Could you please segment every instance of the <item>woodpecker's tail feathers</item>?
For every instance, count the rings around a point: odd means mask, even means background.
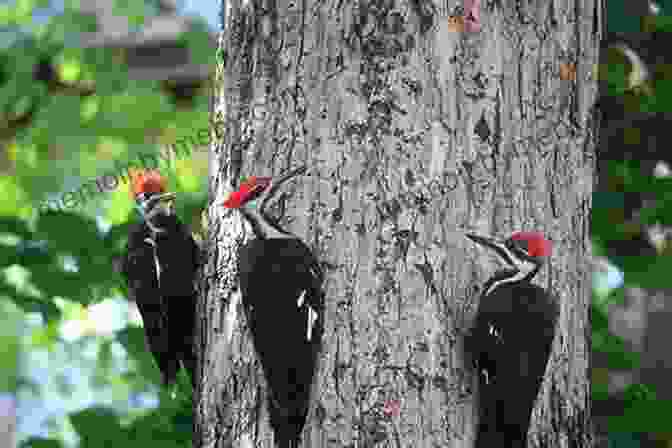
[[[479,427],[474,448],[527,448],[526,437],[521,438],[518,433],[512,434],[507,432],[489,431],[483,430]]]
[[[164,386],[169,386],[175,383],[177,378],[177,375],[179,371],[179,361],[175,358],[171,356],[166,352],[165,352],[155,361],[160,371],[161,375],[161,381]]]
[[[291,435],[287,435],[280,433],[276,430],[275,434],[276,442],[275,441],[276,448],[298,448],[300,444],[300,439],[292,437]]]
[[[305,421],[305,415],[296,415],[304,413],[295,412],[296,410],[283,408],[271,395],[269,402],[270,423],[274,431],[276,443],[276,448],[298,448],[300,441],[301,435]]]
[[[501,421],[495,421],[496,417],[494,415],[482,416],[477,429],[475,448],[496,448],[500,447],[513,448],[526,448],[527,444],[527,425],[507,425]]]

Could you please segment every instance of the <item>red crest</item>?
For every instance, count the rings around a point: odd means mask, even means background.
[[[528,242],[528,252],[530,256],[537,257],[545,257],[551,255],[551,243],[544,236],[544,235],[538,232],[516,232],[511,237],[512,240],[523,240]]]
[[[129,170],[129,176],[131,180],[131,187],[130,191],[133,197],[136,197],[141,194],[162,193],[166,191],[166,182],[165,180],[158,171],[150,170]]]
[[[231,193],[227,199],[223,202],[223,206],[229,208],[238,208],[245,204],[256,192],[261,191],[268,187],[271,181],[271,177],[256,177],[252,176],[242,181],[238,190]]]

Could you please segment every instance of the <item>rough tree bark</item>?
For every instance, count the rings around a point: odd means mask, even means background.
[[[589,304],[591,289],[589,218],[594,170],[595,123],[589,111],[596,93],[594,70],[599,51],[601,0],[490,2],[481,6],[481,32],[463,33],[450,17],[460,13],[456,0],[437,4],[427,0],[326,1],[302,0],[227,0],[222,7],[226,25],[220,44],[212,112],[213,141],[211,161],[208,256],[201,283],[199,349],[202,376],[196,402],[196,447],[273,446],[264,399],[265,385],[240,306],[234,251],[250,233],[240,216],[217,205],[245,174],[272,175],[306,162],[313,173],[294,182],[280,212],[283,224],[307,242],[326,266],[327,309],[324,348],[314,401],[303,437],[302,447],[472,447],[475,424],[473,371],[464,367],[461,336],[470,327],[478,298],[477,288],[498,266],[462,237],[467,230],[504,236],[514,230],[541,230],[554,240],[554,255],[536,282],[554,288],[562,303],[559,327],[547,376],[532,420],[537,447],[590,447],[588,370],[590,346]],[[575,80],[560,80],[560,63],[578,60]],[[238,311],[235,325],[225,317],[231,308]]]

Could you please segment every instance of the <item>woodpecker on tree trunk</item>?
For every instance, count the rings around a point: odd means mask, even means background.
[[[271,426],[275,432],[276,448],[294,448],[298,447],[309,408],[311,391],[319,356],[324,325],[324,295],[322,287],[324,275],[318,261],[307,246],[294,235],[283,230],[267,213],[267,208],[283,183],[307,170],[303,166],[275,179],[264,177],[252,177],[242,183],[239,189],[231,194],[223,204],[227,208],[238,209],[250,224],[256,237],[241,247],[238,253],[238,266],[243,305],[255,348],[261,363],[268,386],[268,405]]]
[[[189,373],[194,389],[196,384],[195,369],[196,360],[193,345],[196,303],[196,293],[194,287],[194,279],[198,263],[199,249],[188,230],[175,215],[173,207],[174,193],[165,192],[165,181],[158,172],[152,171],[131,172],[131,190],[143,220],[130,228],[128,239],[127,252],[121,263],[121,271],[127,282],[130,298],[136,302],[143,320],[146,340],[161,373],[164,386],[174,383],[181,363]]]
[[[478,407],[479,417],[475,448],[525,448],[531,415],[542,381],[551,350],[559,311],[557,302],[550,293],[530,282],[552,252],[550,242],[538,233],[517,232],[505,241],[471,234],[466,236],[476,243],[494,251],[508,267],[495,273],[484,285],[473,328],[465,340],[466,355],[475,363],[479,381]]]

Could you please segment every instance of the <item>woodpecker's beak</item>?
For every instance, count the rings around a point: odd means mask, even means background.
[[[153,213],[159,213],[160,210],[166,214],[171,214],[173,210],[174,201],[176,196],[175,193],[168,193],[158,194],[151,197],[148,201],[148,205],[147,210]]]
[[[168,216],[173,214],[174,210],[173,206],[175,197],[175,193],[168,192],[170,193],[155,194],[143,201],[139,203],[139,209],[145,221],[151,226],[151,221],[158,215],[164,215]]]
[[[269,204],[270,199],[274,197],[278,190],[281,185],[293,178],[299,175],[303,174],[307,171],[307,167],[305,164],[298,167],[283,174],[272,180],[271,184],[264,193],[261,199],[260,204],[260,210],[264,210]]]
[[[511,255],[511,251],[506,246],[506,241],[495,238],[482,236],[473,234],[466,234],[466,237],[470,239],[474,242],[484,247],[494,250],[498,254],[499,258],[514,269],[520,269],[514,262],[515,257]]]
[[[495,250],[501,249],[504,245],[504,242],[494,238],[481,236],[474,234],[466,234],[466,237],[478,244]]]
[[[302,165],[281,175],[277,178],[273,180],[273,183],[276,187],[292,178],[305,173],[307,169],[307,165]]]

